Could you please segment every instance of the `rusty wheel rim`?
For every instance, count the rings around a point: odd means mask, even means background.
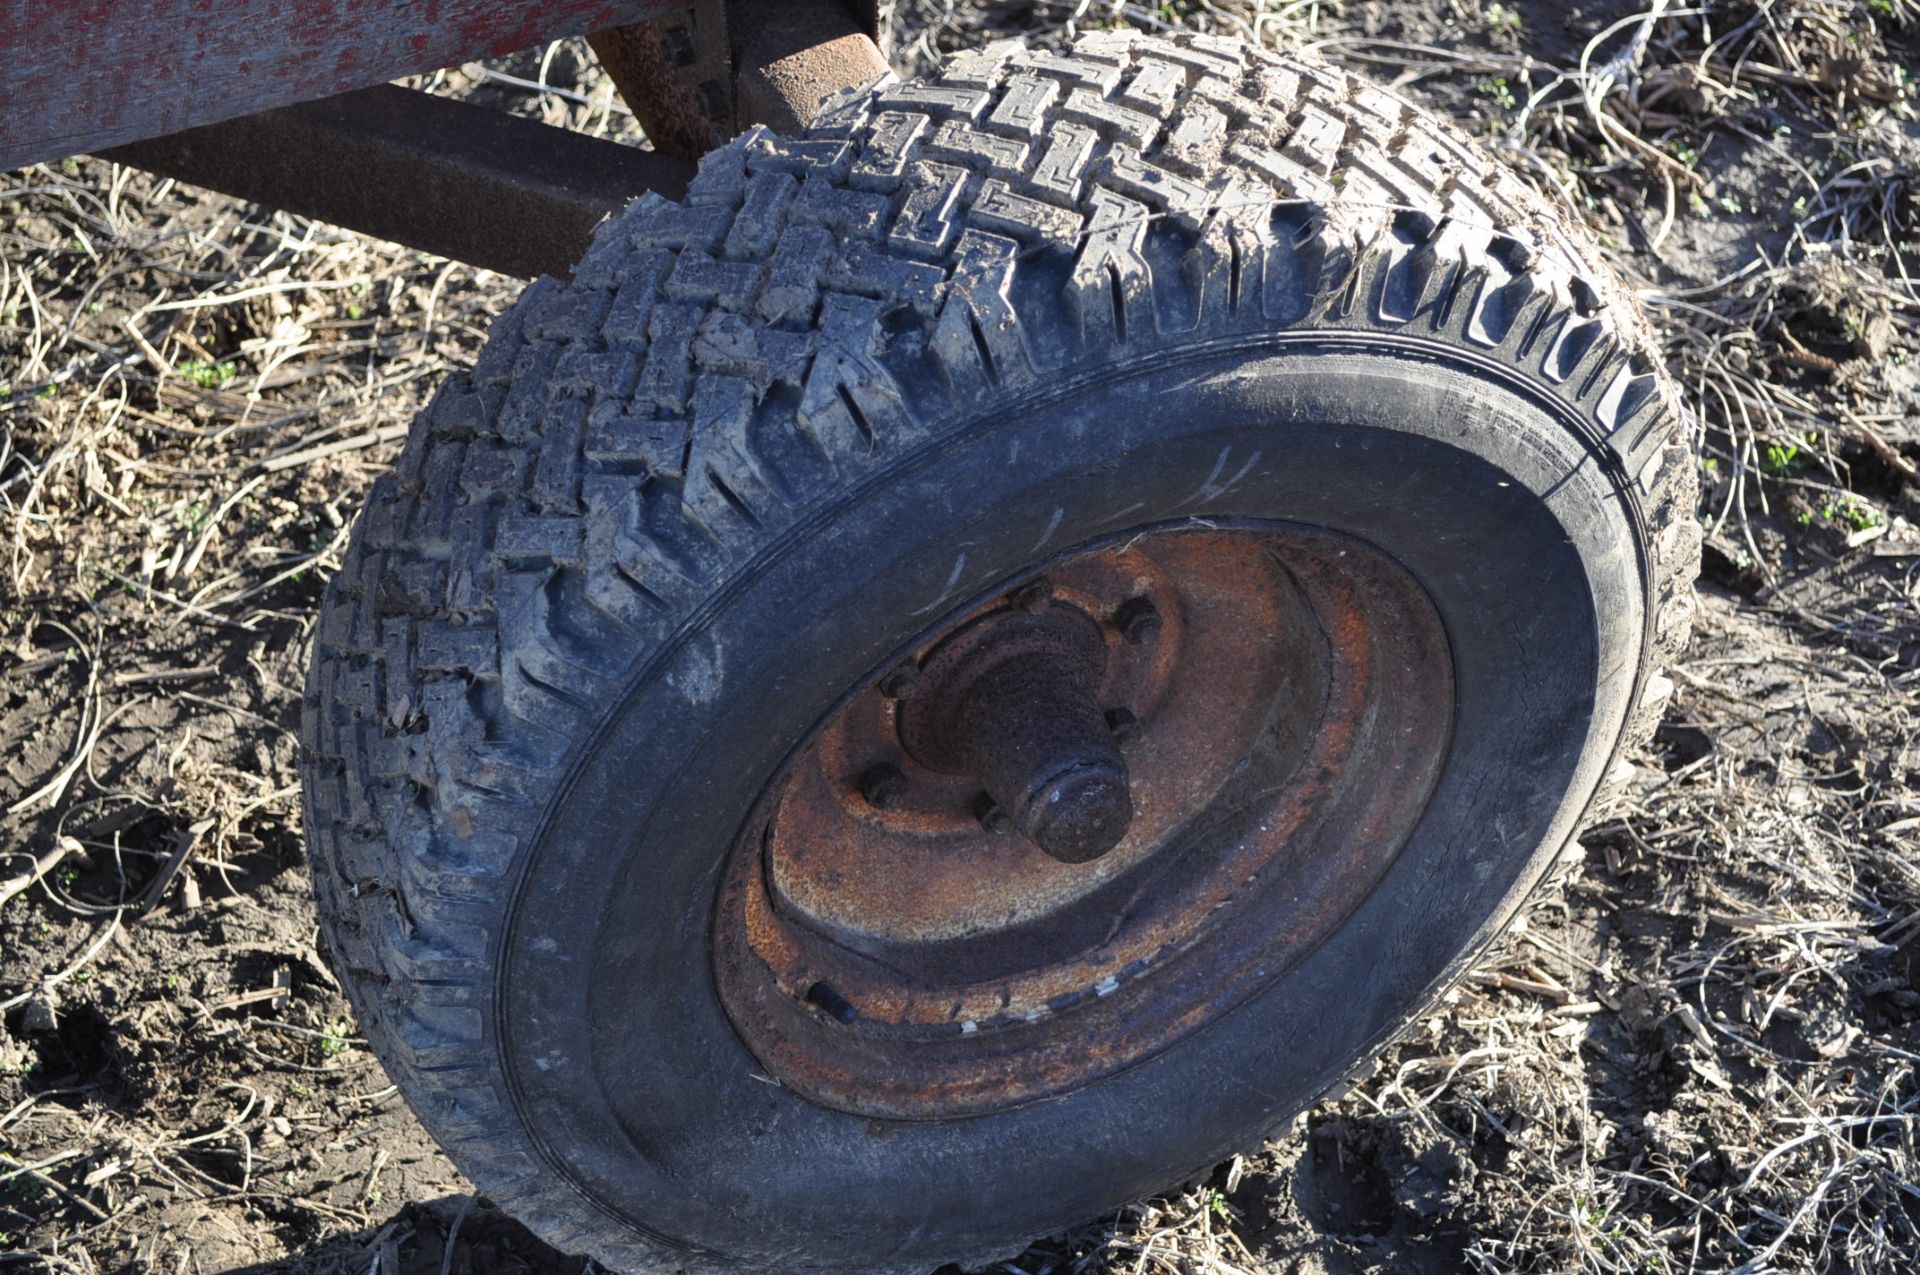
[[[820,1105],[877,1118],[932,1119],[977,1115],[1066,1094],[1163,1053],[1257,995],[1334,932],[1386,874],[1426,808],[1444,762],[1454,717],[1451,661],[1440,621],[1423,589],[1386,555],[1352,538],[1284,523],[1142,528],[1060,556],[997,594],[958,609],[873,671],[819,722],[761,794],[726,861],[712,928],[714,970],[727,1015],[748,1049],[777,1081]],[[1085,807],[1066,835],[1052,835],[1036,807],[1058,809],[1063,795]],[[1117,818],[1112,786],[1116,762],[1130,816]],[[1085,738],[1090,711],[1103,738]],[[1009,781],[1006,771],[1045,755]]]

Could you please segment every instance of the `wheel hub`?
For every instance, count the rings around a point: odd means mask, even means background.
[[[1127,768],[1095,696],[1106,669],[1107,643],[1098,623],[1077,607],[1043,598],[989,614],[953,635],[934,650],[901,698],[897,730],[908,755],[937,773],[977,778],[988,801],[979,804],[988,824],[997,809],[1030,842],[1064,864],[1090,863],[1119,845],[1134,817]]]
[[[772,1076],[818,1103],[870,1115],[925,1119],[979,1113],[1065,1093],[1172,1047],[1259,991],[1332,932],[1388,869],[1426,805],[1452,730],[1451,662],[1432,604],[1399,566],[1358,542],[1307,528],[1152,528],[1060,557],[1026,583],[963,608],[878,669],[818,725],[756,804],[726,869],[713,927],[715,971],[735,1029]]]

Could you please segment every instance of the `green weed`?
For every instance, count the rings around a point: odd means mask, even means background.
[[[1763,473],[1772,477],[1781,477],[1790,473],[1801,454],[1801,449],[1797,444],[1787,443],[1767,443],[1760,458],[1760,467]]]
[[[335,1058],[347,1052],[351,1047],[351,1030],[349,1024],[343,1020],[336,1020],[328,1026],[322,1034],[320,1042],[320,1050],[323,1057],[329,1059]]]
[[[1523,27],[1523,16],[1519,11],[1500,3],[1494,3],[1488,7],[1484,14],[1484,21],[1490,33],[1496,37],[1503,36],[1516,37],[1521,34]]]
[[[201,389],[217,389],[229,382],[237,375],[236,365],[230,361],[215,363],[207,360],[193,359],[181,364],[177,370]]]
[[[1865,531],[1884,525],[1886,521],[1885,514],[1872,504],[1853,494],[1848,493],[1824,502],[1819,514],[1830,523],[1857,531]]]

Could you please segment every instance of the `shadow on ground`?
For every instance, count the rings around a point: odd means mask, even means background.
[[[271,1262],[219,1267],[202,1260],[203,1270],[221,1269],[228,1275],[357,1275],[485,1275],[579,1275],[597,1268],[586,1258],[564,1256],[497,1209],[490,1201],[469,1195],[448,1195],[426,1202],[408,1203],[376,1228],[332,1240],[303,1254]]]

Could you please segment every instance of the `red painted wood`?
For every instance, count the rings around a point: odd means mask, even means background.
[[[163,0],[0,0],[0,170],[152,137],[267,109],[373,85],[410,74],[510,52],[551,39],[630,22],[686,5],[690,0]]]

